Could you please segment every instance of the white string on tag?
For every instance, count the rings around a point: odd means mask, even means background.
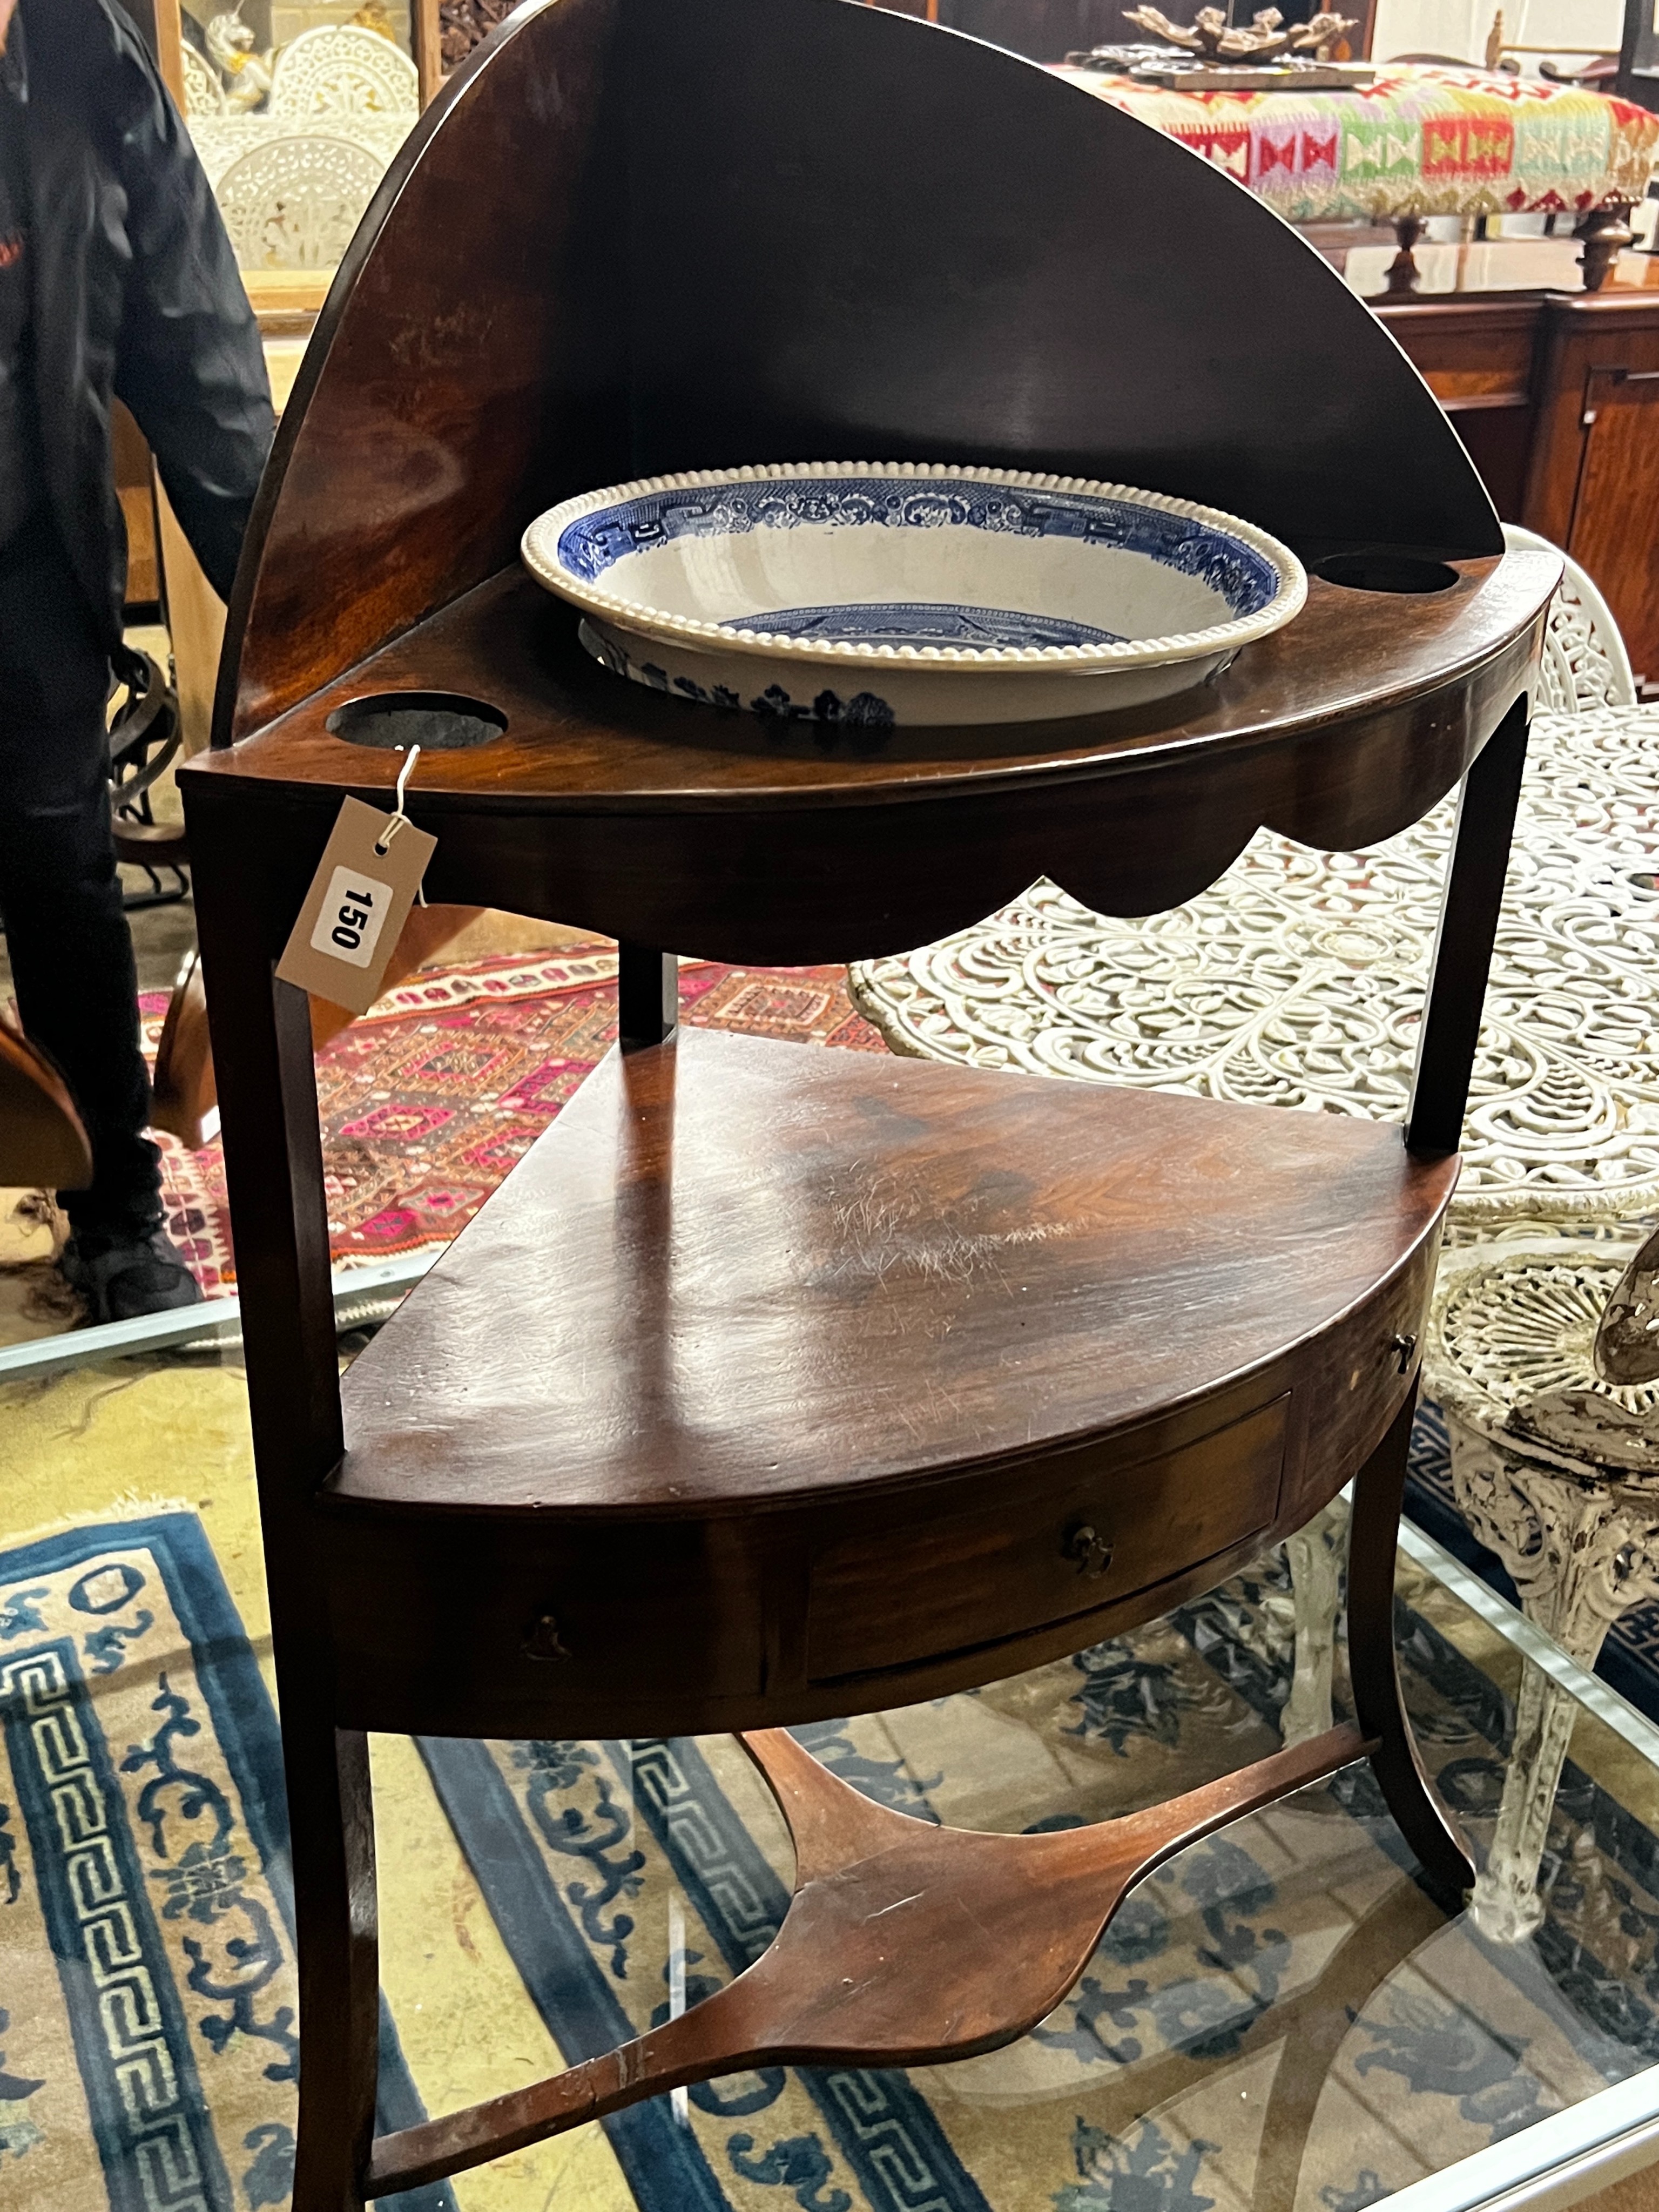
[[[398,831],[409,823],[404,809],[404,793],[422,748],[417,743],[410,748],[398,777],[395,790],[394,809],[375,843],[374,851],[384,857]],[[427,904],[423,886],[416,884],[416,901],[423,907]]]

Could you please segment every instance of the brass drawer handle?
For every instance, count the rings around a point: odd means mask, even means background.
[[[524,1655],[533,1661],[550,1662],[570,1659],[572,1656],[561,1638],[557,1615],[547,1610],[533,1620],[523,1639],[522,1649]]]
[[[1097,1578],[1107,1571],[1112,1561],[1114,1547],[1110,1542],[1102,1539],[1091,1525],[1085,1523],[1074,1528],[1069,1534],[1064,1546],[1064,1556],[1076,1562],[1079,1572]]]

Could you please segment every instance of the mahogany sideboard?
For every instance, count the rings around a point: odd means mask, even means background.
[[[1626,252],[1598,295],[1569,290],[1575,246],[1565,240],[1536,243],[1556,248],[1565,268],[1557,289],[1454,292],[1404,301],[1375,299],[1369,303],[1420,371],[1448,413],[1484,477],[1501,517],[1547,536],[1586,568],[1613,607],[1639,680],[1659,685],[1659,259]],[[1494,253],[1487,265],[1501,275],[1504,262]]]

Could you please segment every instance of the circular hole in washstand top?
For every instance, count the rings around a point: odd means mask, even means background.
[[[1326,581],[1346,588],[1392,594],[1434,593],[1449,588],[1459,581],[1457,571],[1446,563],[1404,555],[1378,551],[1336,555],[1311,566],[1309,573]]]
[[[387,750],[460,750],[493,742],[506,731],[508,718],[495,706],[465,696],[444,692],[409,690],[370,696],[348,702],[327,716],[327,731],[346,742]]]

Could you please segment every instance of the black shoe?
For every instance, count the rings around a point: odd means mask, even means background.
[[[146,1232],[131,1232],[125,1236],[76,1233],[58,1262],[64,1279],[87,1300],[89,1321],[97,1323],[120,1321],[188,1307],[202,1301],[201,1287],[162,1227]]]

